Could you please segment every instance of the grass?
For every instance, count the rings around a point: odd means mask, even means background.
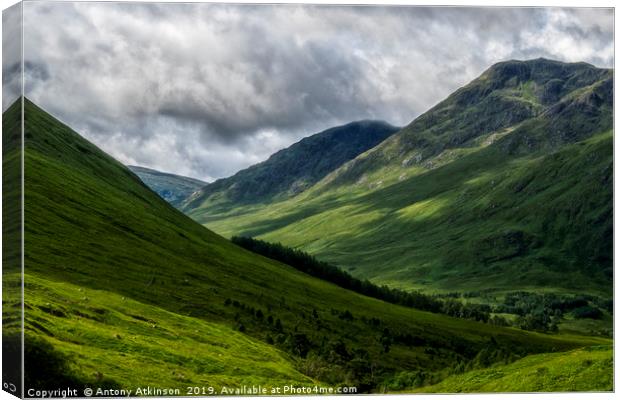
[[[473,358],[491,343],[517,357],[543,352],[562,351],[611,342],[605,339],[572,335],[551,336],[472,322],[392,305],[350,292],[244,250],[199,225],[161,199],[126,168],[30,102],[26,100],[25,268],[27,272],[25,301],[28,338],[34,357],[27,357],[25,368],[35,375],[28,384],[45,383],[45,374],[36,377],[41,359],[58,360],[47,368],[69,382],[88,383],[101,380],[124,388],[155,377],[171,385],[187,386],[208,381],[218,384],[249,384],[259,382],[317,382],[333,385],[358,385],[361,391],[377,391],[383,381],[399,372],[409,370],[442,371]],[[415,344],[393,343],[387,353],[380,337],[386,329],[395,334],[407,333],[417,338]],[[350,318],[342,319],[343,311],[350,311]],[[12,280],[10,275],[5,275],[5,284]],[[17,285],[19,275],[12,276]]]
[[[553,392],[576,391],[613,391],[613,376],[606,373],[613,365],[613,348],[609,346],[599,346],[581,349],[568,352],[532,355],[510,364],[480,370],[476,370],[459,375],[454,375],[435,385],[419,388],[411,391],[422,393],[457,393],[480,392]]]
[[[281,351],[236,331],[224,324],[211,323],[198,318],[188,317],[135,301],[109,291],[87,289],[63,282],[56,282],[26,275],[28,311],[25,316],[28,335],[45,333],[47,342],[68,359],[69,374],[96,381],[108,380],[122,384],[122,388],[129,389],[144,386],[182,389],[181,393],[186,394],[185,388],[189,385],[213,387],[219,392],[223,386],[260,385],[270,388],[290,384],[313,384],[312,380],[296,371],[293,360]]]

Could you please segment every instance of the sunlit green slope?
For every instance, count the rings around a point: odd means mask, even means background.
[[[461,392],[550,392],[573,391],[613,391],[613,376],[607,372],[613,367],[613,348],[609,346],[600,346],[559,353],[533,355],[524,358],[514,363],[455,375],[435,385],[414,389],[415,392],[437,393],[444,392],[450,393]]]
[[[241,333],[224,324],[208,322],[204,320],[170,312],[162,308],[141,303],[107,290],[86,289],[69,283],[48,280],[27,274],[27,325],[29,329],[26,356],[29,363],[26,377],[36,375],[35,379],[43,379],[51,388],[59,377],[73,387],[85,384],[126,389],[150,386],[157,388],[180,388],[183,395],[187,395],[184,384],[193,384],[220,389],[224,386],[255,385],[274,387],[290,384],[313,384],[312,380],[295,370],[291,358],[275,348]],[[35,340],[44,337],[47,345]]]

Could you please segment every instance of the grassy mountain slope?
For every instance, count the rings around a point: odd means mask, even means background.
[[[312,380],[295,370],[295,365],[287,355],[271,346],[240,333],[228,326],[186,316],[132,300],[110,291],[86,289],[64,282],[46,280],[35,275],[27,275],[28,329],[44,336],[48,346],[42,345],[34,339],[26,343],[36,347],[27,350],[27,368],[41,368],[41,355],[58,360],[58,364],[37,373],[49,375],[48,380],[56,379],[59,375],[80,382],[95,384],[100,383],[110,387],[136,388],[146,386],[176,388],[186,383],[217,387],[241,384],[275,386],[290,384],[313,384]],[[28,365],[30,359],[35,365]]]
[[[2,354],[4,366],[14,366],[10,368],[2,368],[2,374],[3,382],[15,385],[16,389],[15,395],[21,395],[21,371],[21,354],[22,342],[21,338],[22,316],[21,241],[22,202],[21,197],[21,147],[22,143],[21,128],[21,101],[17,101],[14,106],[4,112],[2,120],[2,181],[3,187],[2,202]]]
[[[219,180],[205,187],[185,202],[182,209],[191,211],[192,215],[201,215],[202,210],[233,208],[236,204],[250,204],[270,201],[289,197],[302,192],[313,185],[335,169],[367,150],[373,147],[397,131],[399,129],[381,121],[358,121],[324,131],[307,137],[285,149],[281,150],[274,154],[266,161],[241,171],[231,177]]]
[[[454,375],[438,384],[420,388],[413,391],[429,393],[448,392],[525,392],[592,391],[613,391],[613,381],[612,376],[604,372],[613,365],[613,348],[609,346],[598,346],[563,353],[543,354],[528,356],[512,364],[474,371],[459,375]]]
[[[135,166],[128,166],[128,168],[138,176],[148,187],[174,206],[178,206],[191,195],[198,190],[207,185],[206,182],[196,179],[172,174],[166,173],[143,167]]]
[[[243,206],[223,211],[216,208],[196,219],[222,235],[246,235],[301,248],[356,275],[401,288],[471,291],[482,289],[499,291],[537,288],[590,292],[611,296],[612,246],[612,72],[583,64],[566,64],[545,60],[500,63],[376,147],[344,165],[302,195],[266,206]]]
[[[63,383],[130,387],[138,375],[147,375],[140,383],[167,384],[178,388],[208,382],[214,386],[318,381],[327,384],[355,384],[362,390],[375,390],[399,370],[422,370],[433,373],[450,369],[455,363],[467,361],[492,345],[514,356],[571,349],[610,341],[576,336],[551,336],[482,324],[404,308],[361,296],[301,273],[288,266],[249,253],[192,221],[151,191],[132,172],[30,102],[26,100],[25,209],[26,326],[28,385],[56,386]],[[406,333],[409,341],[393,340],[386,353],[385,332],[395,339]]]

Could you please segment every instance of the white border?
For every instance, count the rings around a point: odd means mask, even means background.
[[[596,7],[614,8],[615,15],[615,1],[608,0],[570,1],[551,0],[525,1],[505,0],[501,2],[486,0],[476,0],[472,1],[460,0],[441,1],[433,0],[418,1],[414,0],[320,0],[302,1],[298,0],[278,1],[243,0],[239,1],[211,0],[210,3],[265,3],[278,4],[285,3],[302,4],[306,3],[317,4],[336,4],[351,5],[358,4],[440,6],[523,7]],[[443,394],[421,395],[380,395],[386,399],[408,399],[431,400],[478,399],[491,400],[512,399],[516,400],[527,399],[537,399],[546,400],[561,398],[567,400],[587,400],[609,399],[616,398],[615,393],[547,393],[525,394],[482,394]],[[620,199],[615,196],[615,188],[620,175],[620,168],[614,160],[614,210],[619,209]],[[616,254],[618,239],[615,234],[615,227],[620,220],[618,214],[614,212],[614,272],[618,264]],[[614,387],[618,384],[619,370],[616,366],[615,362],[620,356],[619,347],[614,345]],[[617,305],[619,281],[618,273],[614,273],[614,306]],[[614,132],[617,132],[617,119],[615,118],[618,107],[615,89],[614,92]],[[325,396],[302,396],[292,397],[288,396],[281,399],[299,400],[301,398],[325,399]],[[1,9],[6,9],[20,1],[14,0],[2,0]],[[0,400],[7,400],[16,398],[5,392],[0,390]],[[614,317],[614,340],[620,326],[619,319]],[[614,135],[614,159],[619,150],[619,145]],[[615,51],[618,45],[618,32],[614,28]],[[177,0],[164,0],[170,3],[183,3],[189,1]],[[342,395],[337,398],[350,398],[364,396],[358,395],[350,396]],[[614,56],[614,79],[618,62]],[[134,2],[153,2],[153,0],[130,0]],[[83,2],[99,2],[96,0],[79,0]],[[22,72],[23,70],[23,40],[22,42]],[[0,36],[2,31],[2,23],[0,17]],[[239,399],[240,397],[227,396],[226,398]],[[22,146],[23,144],[23,118],[22,120]],[[22,179],[23,177],[23,151],[22,153]],[[22,225],[22,250],[24,238]],[[0,65],[3,59],[0,51]],[[22,205],[23,201],[23,181],[22,183]],[[116,0],[121,3],[129,0]],[[22,76],[22,94],[24,84]],[[22,252],[22,269],[23,267],[23,250]],[[337,396],[327,396],[327,398],[334,398]],[[22,222],[24,217],[22,207]],[[23,102],[22,104],[22,118],[23,116]]]

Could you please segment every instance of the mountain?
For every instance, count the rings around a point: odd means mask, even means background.
[[[196,179],[158,171],[140,166],[128,166],[128,168],[138,176],[148,187],[174,206],[178,206],[191,195],[198,190],[207,185],[206,182]]]
[[[196,193],[184,203],[183,209],[190,210],[192,215],[199,215],[203,209],[223,209],[233,207],[238,204],[252,204],[288,198],[302,192],[348,161],[376,145],[397,131],[399,129],[381,121],[359,121],[329,129],[305,138],[285,149],[278,151],[267,160],[237,173],[231,177],[215,181]]]
[[[508,61],[493,65],[479,77],[432,108],[388,140],[359,157],[331,176],[334,185],[357,182],[362,177],[371,177],[376,171],[395,166],[406,172],[414,167],[432,168],[442,160],[434,159],[441,155],[447,157],[450,150],[475,148],[481,145],[481,141],[495,141],[517,128],[521,128],[517,133],[506,139],[506,145],[513,145],[512,152],[517,151],[517,147],[525,153],[532,153],[543,148],[551,152],[566,143],[573,143],[592,134],[610,129],[613,75],[611,70],[597,68],[586,63],[565,63],[543,59],[525,61]],[[528,142],[517,144],[517,140],[525,135]]]
[[[613,139],[612,135],[613,71],[582,63],[571,64],[539,59],[503,62],[495,65],[375,147],[343,165],[309,189],[294,198],[251,207],[242,204],[226,209],[213,208],[189,215],[224,236],[251,236],[301,249],[373,282],[408,289],[468,293],[547,289],[611,296],[613,209]]]
[[[223,386],[234,387],[261,385],[268,388],[289,385],[354,385],[361,391],[376,391],[408,370],[424,374],[427,383],[437,382],[457,365],[471,365],[484,353],[486,361],[513,360],[528,354],[570,350],[585,346],[610,343],[607,339],[548,335],[490,325],[397,306],[363,296],[304,274],[289,266],[246,251],[189,219],[148,188],[134,173],[28,100],[24,100],[25,148],[24,306],[26,387],[48,389],[66,386],[134,389],[147,386],[181,390],[158,395],[188,395],[187,387],[208,385],[219,392]],[[20,101],[4,113],[3,126],[8,129],[19,115]],[[14,343],[22,338],[17,326],[3,331],[4,343]],[[19,274],[4,274],[5,287],[20,288]],[[5,155],[4,164],[20,151],[17,147]]]

